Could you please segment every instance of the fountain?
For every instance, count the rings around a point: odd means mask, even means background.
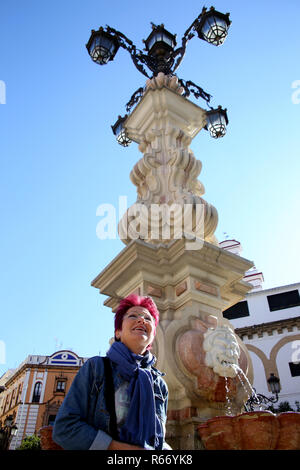
[[[137,188],[137,200],[122,216],[119,223],[119,235],[126,246],[93,281],[92,285],[108,298],[104,303],[114,312],[120,299],[133,292],[152,296],[158,306],[161,318],[152,350],[157,358],[157,367],[165,372],[169,390],[167,440],[174,449],[193,449],[204,448],[197,431],[198,425],[213,417],[226,414],[226,404],[230,406],[233,413],[240,413],[247,397],[236,370],[227,364],[238,366],[251,382],[253,373],[251,360],[246,347],[235,334],[231,324],[222,316],[222,311],[241,300],[252,286],[243,281],[244,273],[252,267],[252,262],[220,248],[214,233],[218,222],[218,211],[203,198],[205,191],[203,184],[197,179],[203,165],[195,157],[189,145],[198,132],[206,126],[206,111],[183,96],[177,77],[159,73],[156,77],[148,80],[142,97],[123,125],[129,139],[138,143],[143,156],[133,167],[129,178]]]

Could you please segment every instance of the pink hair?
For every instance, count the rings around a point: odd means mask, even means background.
[[[153,317],[155,321],[155,328],[159,321],[159,312],[155,303],[151,297],[145,296],[147,297],[140,296],[136,294],[131,294],[125,298],[121,300],[115,314],[115,320],[114,322],[115,330],[121,330],[122,328],[123,317],[130,308],[135,306],[139,306],[143,307],[148,310]],[[150,349],[151,345],[149,345],[147,349]]]

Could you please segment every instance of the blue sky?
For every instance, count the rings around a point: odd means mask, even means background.
[[[214,47],[194,37],[188,45],[186,55],[177,73],[180,78],[193,81],[213,96],[211,105],[227,107],[229,119],[228,131],[224,139],[214,140],[204,131],[200,132],[190,146],[204,166],[199,177],[206,190],[204,198],[215,206],[219,212],[218,238],[223,240],[225,232],[242,243],[244,257],[252,260],[265,276],[265,288],[299,282],[299,192],[300,146],[299,123],[300,111],[299,26],[300,4],[298,0],[288,0],[283,4],[276,0],[216,0],[213,4],[194,1],[147,1],[51,0],[12,0],[2,2],[0,20],[0,82],[6,86],[6,104],[0,104],[0,204],[1,214],[0,255],[1,259],[0,342],[6,354],[0,365],[0,376],[9,368],[17,367],[28,354],[51,355],[56,349],[69,348],[85,358],[105,351],[113,332],[113,314],[103,304],[105,298],[89,284],[124,247],[120,240],[100,240],[96,234],[98,206],[107,202],[118,208],[118,196],[127,196],[129,206],[136,200],[136,190],[129,179],[129,172],[141,156],[135,143],[126,149],[116,143],[110,127],[120,114],[125,114],[125,105],[135,90],[145,84],[145,77],[136,70],[127,52],[120,49],[114,61],[101,68],[92,62],[85,47],[91,30],[108,24],[127,35],[140,49],[151,30],[150,22],[163,23],[170,32],[177,33],[178,42],[205,4],[230,15],[232,22],[228,37],[222,47]],[[200,106],[205,107],[205,101],[197,100]]]

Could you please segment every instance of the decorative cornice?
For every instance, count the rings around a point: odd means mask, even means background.
[[[82,364],[78,365],[67,365],[45,364],[33,364],[27,363],[22,365],[22,367],[18,368],[13,375],[9,376],[9,377],[5,383],[6,390],[7,389],[8,389],[12,383],[19,379],[20,376],[26,371],[30,369],[39,370],[47,370],[51,369],[52,370],[59,369],[63,368],[64,371],[73,371],[77,369],[79,370],[81,366],[84,362]]]
[[[300,283],[293,283],[295,284],[290,284],[261,290],[252,292],[251,291],[247,293],[247,297],[258,295],[265,295],[269,293],[273,293],[277,292],[278,293],[282,293],[286,291],[288,289],[300,289]]]
[[[255,334],[260,338],[266,333],[271,336],[275,333],[282,334],[284,329],[287,329],[288,332],[292,332],[294,328],[300,329],[300,316],[291,318],[265,323],[249,326],[244,327],[235,329],[235,333],[243,340],[247,337],[248,339],[252,339]]]

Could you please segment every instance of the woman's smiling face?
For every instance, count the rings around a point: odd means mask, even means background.
[[[154,318],[147,309],[141,306],[134,306],[129,308],[123,318],[122,325],[122,329],[115,331],[115,336],[133,352],[136,354],[144,354],[148,346],[153,342],[155,334],[155,322]]]

